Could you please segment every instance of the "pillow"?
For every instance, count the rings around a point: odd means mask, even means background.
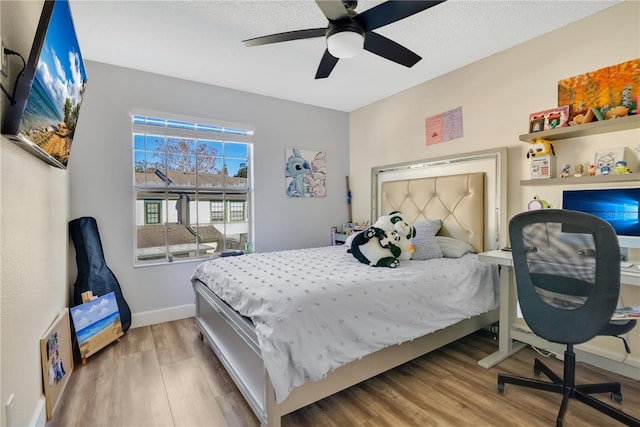
[[[474,252],[473,247],[469,244],[463,241],[454,238],[443,236],[436,236],[435,239],[437,243],[441,249],[444,257],[451,258],[458,258],[465,254],[470,252]]]
[[[411,260],[425,260],[443,257],[443,252],[435,239],[435,235],[439,230],[441,226],[441,219],[436,219],[434,220],[422,220],[414,222],[414,224],[416,235],[412,240],[414,251]]]

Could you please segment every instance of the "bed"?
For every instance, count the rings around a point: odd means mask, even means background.
[[[475,253],[467,253],[458,258],[441,258],[424,261],[403,261],[397,269],[371,267],[358,262],[343,246],[252,254],[206,261],[197,267],[191,279],[196,296],[196,322],[202,334],[229,373],[262,425],[279,427],[282,416],[461,338],[498,320],[498,274],[495,266],[479,262]],[[500,186],[500,174],[494,169],[504,161],[504,151],[500,156],[490,152],[489,170],[484,164],[475,172],[464,163],[478,164],[474,155],[459,164],[465,173],[458,173],[447,164],[445,176],[440,168],[432,167],[396,176],[395,172],[412,168],[389,168],[392,178],[382,177],[382,169],[375,173],[375,202],[371,213],[399,210],[412,222],[437,218],[443,220],[439,234],[467,242],[477,253],[497,246],[495,231],[497,219],[495,186]],[[486,193],[493,194],[488,204]]]

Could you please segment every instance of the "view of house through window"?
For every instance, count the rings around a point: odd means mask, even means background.
[[[244,249],[248,241],[250,192],[249,181],[251,166],[250,152],[253,130],[247,126],[216,123],[199,123],[195,120],[174,119],[140,114],[133,114],[132,118],[135,209],[136,215],[136,264],[167,262],[182,259],[211,257],[228,250]]]

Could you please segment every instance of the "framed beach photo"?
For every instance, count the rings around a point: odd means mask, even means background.
[[[114,291],[93,300],[77,306],[70,309],[71,315],[73,322],[82,359],[82,364],[86,363],[86,359],[112,342],[118,339],[124,335]]]

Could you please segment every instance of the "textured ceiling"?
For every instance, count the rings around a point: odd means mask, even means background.
[[[314,80],[316,70],[325,48],[324,37],[247,48],[240,42],[245,39],[280,32],[327,26],[326,19],[314,1],[102,1],[70,0],[82,54],[86,59],[299,102],[349,112],[386,97],[598,12],[621,1],[613,1],[450,0],[406,19],[380,28],[377,32],[403,45],[424,58],[413,67],[406,68],[365,51],[355,58],[340,60],[328,79]],[[360,0],[356,10],[361,12],[382,2]]]

